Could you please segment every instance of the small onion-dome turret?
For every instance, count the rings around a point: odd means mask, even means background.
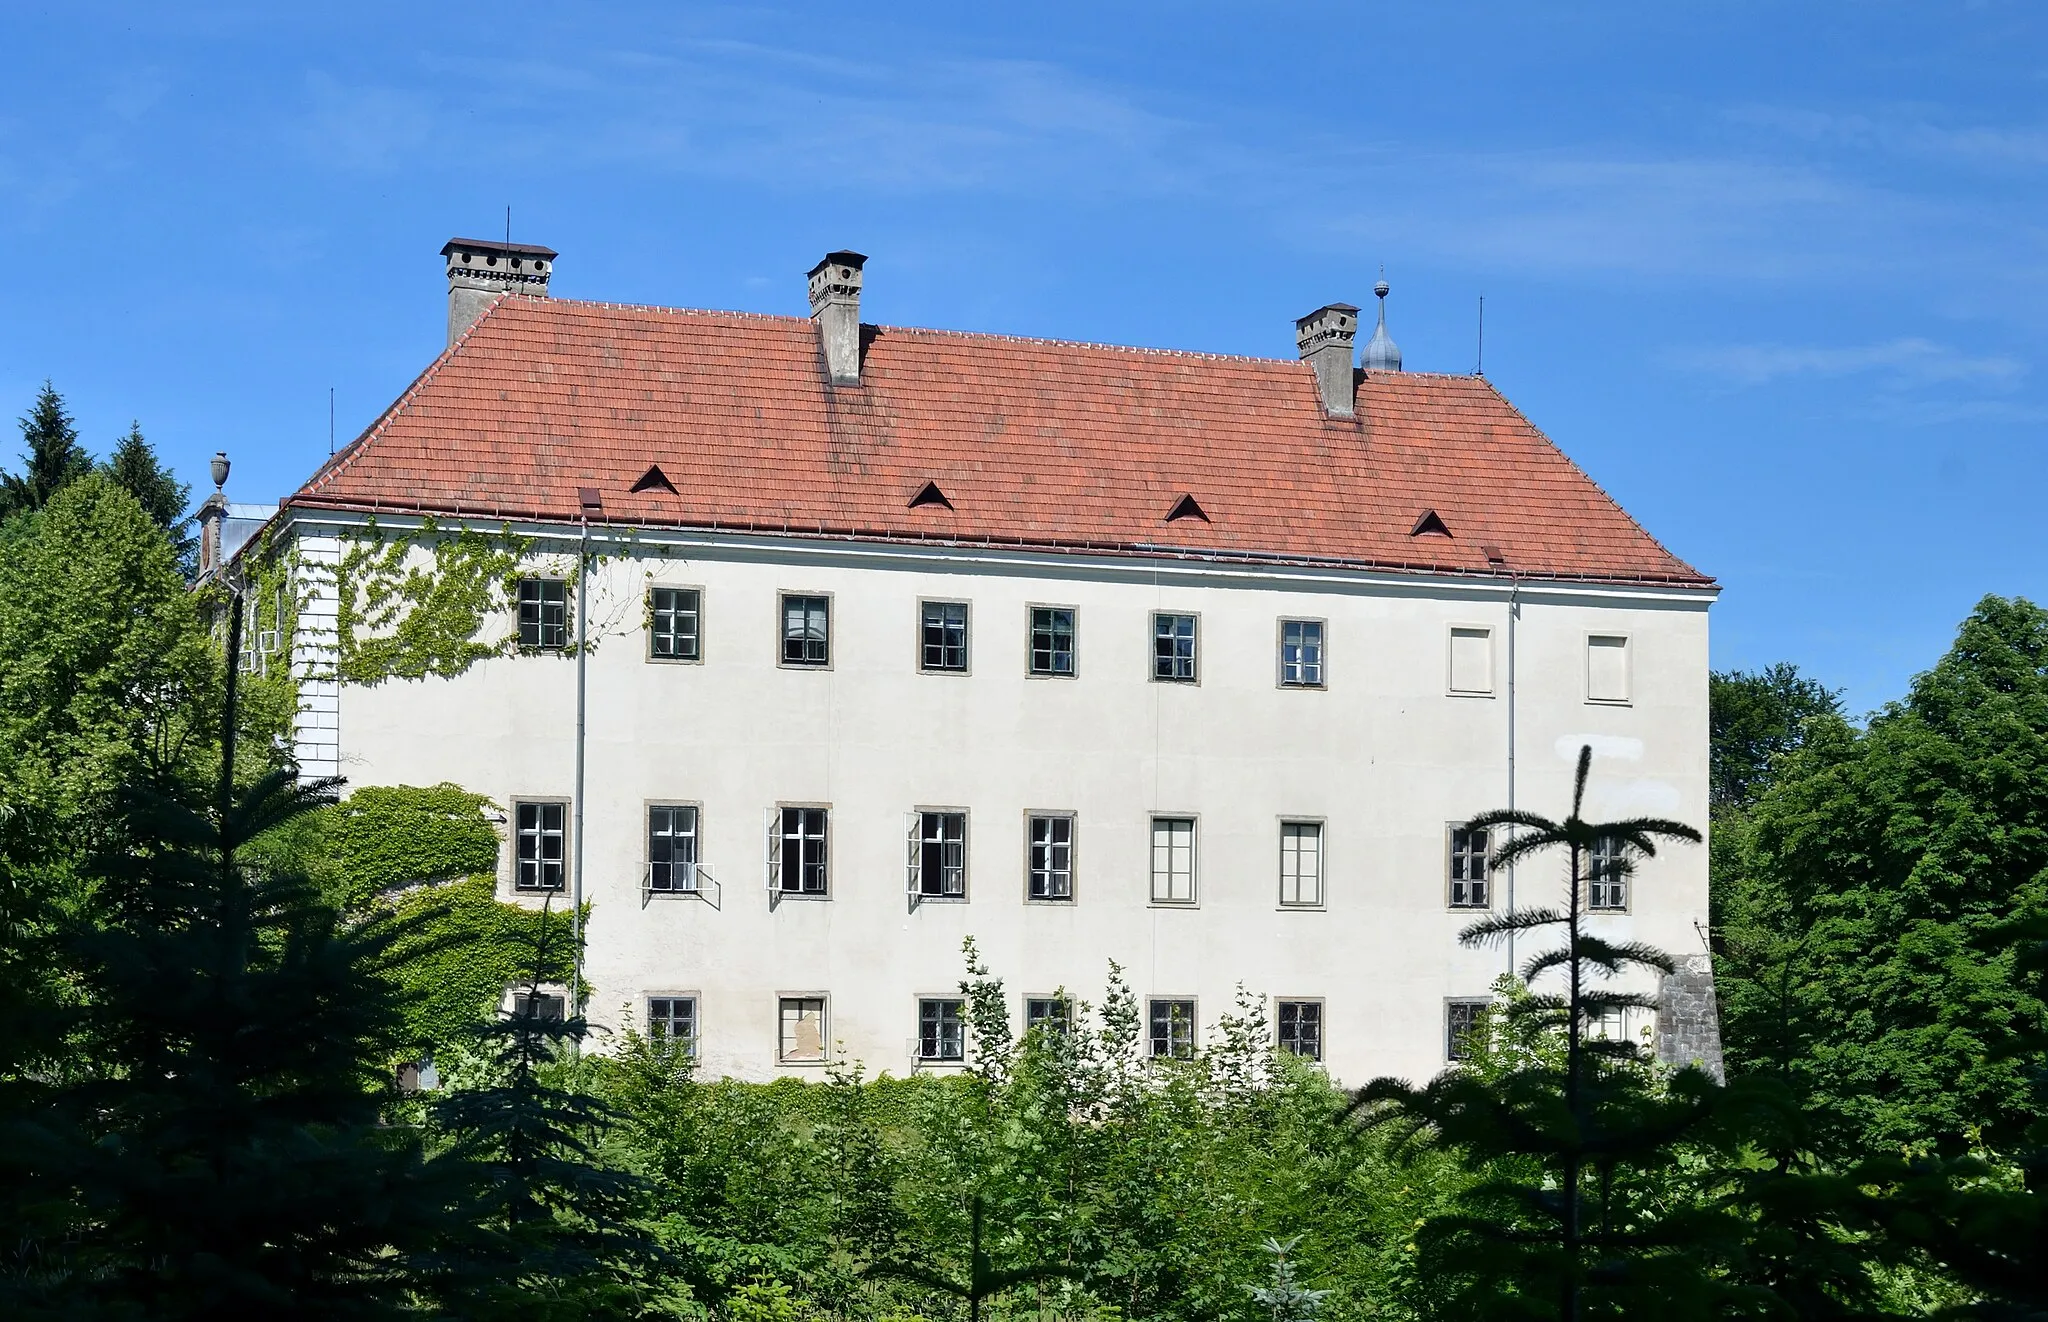
[[[1390,287],[1383,277],[1374,286],[1374,292],[1378,300],[1378,325],[1362,354],[1362,366],[1368,371],[1382,371],[1401,372],[1402,358],[1399,348],[1387,333],[1385,307]]]

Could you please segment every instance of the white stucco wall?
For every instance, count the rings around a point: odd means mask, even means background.
[[[1058,989],[1098,1001],[1109,960],[1122,964],[1137,995],[1196,998],[1204,1035],[1241,985],[1262,997],[1323,999],[1327,1065],[1346,1082],[1388,1072],[1420,1080],[1442,1068],[1445,998],[1483,995],[1507,963],[1504,951],[1461,949],[1456,934],[1474,915],[1446,908],[1445,825],[1508,802],[1507,582],[703,536],[664,552],[650,543],[595,572],[591,619],[604,633],[590,658],[585,897],[593,905],[587,959],[593,1019],[612,1023],[656,993],[697,994],[704,1068],[751,1079],[817,1069],[775,1063],[778,994],[826,992],[832,1038],[874,1070],[908,1070],[919,994],[953,994],[970,933],[1013,1000]],[[1658,813],[1706,827],[1708,592],[1522,584],[1516,639],[1516,803],[1562,817],[1579,743],[1596,744],[1590,814]],[[569,797],[574,785],[575,663],[546,655],[489,660],[456,679],[340,688],[341,771],[354,785],[454,781],[507,805],[521,797]],[[1602,929],[1681,953],[1699,950],[1707,903],[1705,849],[1684,847],[1640,866],[1630,914],[1594,920]],[[831,897],[770,902],[764,888],[764,810],[791,801],[831,805]],[[702,859],[722,885],[722,904],[640,895],[648,802],[701,804]],[[910,905],[905,896],[905,812],[940,805],[969,811],[968,900]],[[1065,905],[1025,902],[1025,814],[1034,808],[1078,814],[1075,899]],[[648,583],[703,589],[703,663],[649,662],[640,606]],[[1150,904],[1149,820],[1156,812],[1197,818],[1199,903],[1188,909]],[[778,666],[778,593],[823,592],[833,596],[833,665],[823,672]],[[1326,905],[1303,912],[1278,905],[1279,822],[1324,820]],[[917,670],[917,608],[925,597],[972,603],[971,673],[926,675]],[[1190,687],[1150,681],[1150,611],[1199,613],[1201,682]],[[1078,607],[1078,677],[1026,676],[1028,605]],[[1327,689],[1277,687],[1277,620],[1326,619]],[[1595,631],[1631,637],[1632,701],[1623,707],[1586,701],[1586,634]],[[1494,694],[1448,694],[1448,629],[1474,623],[1494,630]],[[1516,882],[1523,905],[1556,899],[1562,864],[1525,866]]]

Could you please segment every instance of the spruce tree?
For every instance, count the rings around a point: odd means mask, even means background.
[[[24,471],[20,475],[0,473],[0,517],[43,507],[55,493],[92,470],[92,461],[78,441],[78,434],[61,398],[46,379],[29,413],[19,420],[25,449],[23,455]]]
[[[190,487],[177,481],[173,472],[161,462],[155,450],[144,437],[137,422],[132,422],[130,432],[121,438],[103,468],[114,482],[132,494],[152,519],[170,538],[188,577],[193,570],[197,544],[187,512]]]
[[[1606,984],[1627,972],[1671,972],[1671,957],[1642,943],[1611,941],[1587,929],[1585,911],[1594,858],[1602,859],[1600,879],[1620,880],[1664,841],[1698,842],[1700,833],[1683,823],[1653,817],[1593,823],[1581,815],[1592,755],[1588,746],[1579,755],[1571,812],[1562,822],[1518,809],[1481,814],[1470,828],[1516,832],[1494,855],[1494,867],[1507,867],[1553,850],[1567,854],[1566,893],[1561,907],[1513,910],[1472,924],[1460,936],[1466,945],[1488,945],[1516,936],[1555,933],[1561,943],[1538,949],[1519,970],[1524,984],[1559,977],[1562,990],[1529,990],[1495,1011],[1511,1035],[1556,1042],[1556,1051],[1525,1051],[1494,1076],[1454,1067],[1420,1089],[1401,1079],[1375,1079],[1355,1095],[1353,1112],[1370,1125],[1396,1125],[1409,1139],[1459,1152],[1484,1178],[1462,1198],[1462,1212],[1431,1219],[1417,1234],[1426,1268],[1462,1295],[1460,1315],[1480,1318],[1724,1317],[1771,1307],[1761,1292],[1722,1282],[1713,1269],[1718,1250],[1732,1249],[1739,1235],[1734,1217],[1668,1197],[1683,1140],[1704,1135],[1718,1088],[1696,1067],[1660,1081],[1636,1043],[1590,1031],[1613,1013],[1655,1008],[1653,997]]]
[[[81,1076],[50,1101],[46,1128],[78,1138],[67,1159],[31,1173],[43,1188],[67,1193],[76,1213],[68,1234],[46,1246],[45,1293],[54,1307],[82,1314],[166,1318],[377,1316],[402,1312],[408,1287],[399,1270],[405,1255],[444,1231],[415,1136],[382,1122],[391,1084],[384,1068],[400,1022],[391,983],[380,968],[396,932],[378,919],[346,924],[307,880],[277,858],[249,867],[242,846],[332,800],[332,782],[297,783],[289,770],[273,770],[239,791],[234,770],[235,677],[230,666],[223,709],[221,773],[209,796],[177,783],[129,786],[121,809],[125,847],[96,863],[94,900],[69,933],[65,954],[84,1005]],[[239,610],[230,614],[230,657],[239,631]]]

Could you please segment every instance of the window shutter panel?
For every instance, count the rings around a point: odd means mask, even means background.
[[[771,808],[765,811],[765,888],[772,893],[778,891],[781,855],[781,833],[779,827],[779,811]]]
[[[906,814],[906,893],[914,897],[920,893],[920,870],[922,835],[922,813],[911,812]]]

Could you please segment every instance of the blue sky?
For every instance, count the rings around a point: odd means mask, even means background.
[[[1654,533],[1726,586],[1714,623],[1718,667],[1794,660],[1866,709],[1899,694],[1982,593],[2048,594],[2041,522],[2048,403],[2039,351],[2048,322],[2048,9],[2022,2],[1395,4],[680,5],[127,6],[12,3],[0,9],[0,412],[18,416],[48,376],[101,453],[133,417],[195,486],[216,447],[235,457],[234,499],[274,499],[327,454],[329,387],[345,442],[439,351],[446,308],[438,248],[452,234],[501,234],[559,248],[559,295],[801,313],[804,270],[829,246],[869,252],[869,320],[1230,352],[1291,355],[1293,317],[1334,298],[1364,304],[1381,263],[1394,287],[1390,323],[1412,369],[1470,371],[1483,294],[1486,373]]]

